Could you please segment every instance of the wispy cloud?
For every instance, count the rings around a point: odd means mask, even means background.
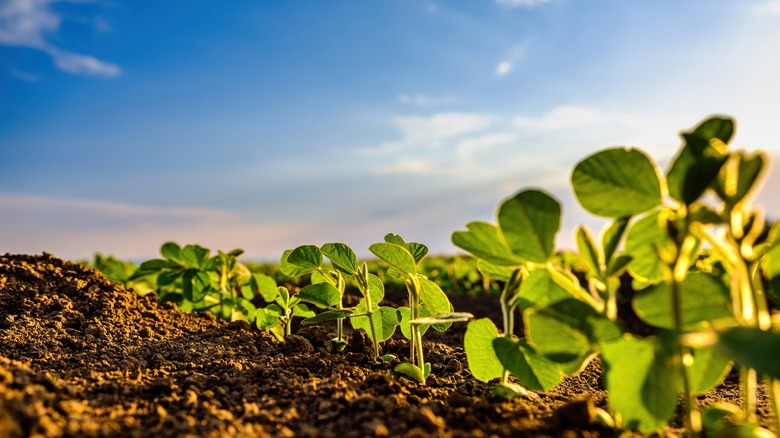
[[[400,103],[413,106],[427,107],[448,104],[455,102],[456,98],[450,95],[433,96],[417,93],[403,93],[397,96],[397,101]]]
[[[588,127],[599,125],[618,125],[634,127],[641,125],[642,119],[634,115],[615,112],[608,112],[592,106],[566,104],[558,106],[539,117],[517,116],[512,121],[513,126],[520,129],[553,130]]]
[[[512,69],[512,64],[508,61],[501,61],[496,67],[495,72],[497,76],[503,76],[509,73]]]
[[[763,1],[755,5],[750,9],[752,13],[757,16],[780,16],[780,0],[766,0],[768,1]]]
[[[9,72],[15,78],[24,82],[33,83],[41,81],[41,77],[42,76],[14,69]]]
[[[115,64],[106,62],[89,55],[74,53],[55,46],[48,41],[46,35],[58,32],[62,19],[49,6],[57,0],[7,0],[0,4],[0,44],[4,45],[25,47],[42,51],[50,55],[58,68],[68,73],[81,75],[114,77],[121,73],[121,68]]]
[[[522,7],[525,8],[531,8],[544,3],[551,1],[552,0],[496,0],[496,3],[503,7],[512,8]]]
[[[486,129],[492,125],[493,117],[484,114],[470,113],[446,112],[448,113],[440,113],[427,117],[409,116],[393,118],[392,123],[399,132],[401,138],[397,140],[383,143],[378,146],[358,149],[358,153],[369,156],[388,155],[410,148],[436,148],[441,146],[444,141]]]
[[[514,65],[524,60],[526,55],[526,49],[525,44],[514,47],[495,68],[495,74],[500,77],[509,74],[513,69]]]
[[[495,133],[483,136],[464,139],[457,144],[456,153],[459,160],[463,162],[472,160],[476,154],[493,148],[497,146],[504,145],[518,141],[518,134],[507,132]]]

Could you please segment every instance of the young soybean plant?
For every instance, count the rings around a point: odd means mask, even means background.
[[[384,287],[380,279],[369,272],[365,262],[359,265],[354,251],[344,243],[326,243],[320,248],[313,245],[301,246],[285,254],[282,258],[282,272],[294,276],[310,273],[312,284],[301,289],[298,295],[302,300],[327,310],[315,316],[305,319],[302,323],[306,325],[335,319],[337,323],[337,337],[332,341],[343,349],[342,328],[343,320],[348,317],[354,329],[365,329],[373,344],[373,362],[393,360],[393,355],[379,356],[379,344],[392,336],[401,319],[396,309],[379,305],[384,295]],[[348,309],[343,307],[342,302],[347,278],[354,280],[363,297],[355,308]],[[323,266],[323,255],[329,259],[332,269]]]
[[[716,117],[707,120],[691,131],[682,134],[684,144],[665,177],[643,152],[637,149],[611,148],[597,153],[579,162],[572,173],[572,184],[577,198],[584,208],[594,214],[619,220],[638,216],[627,231],[626,252],[632,258],[628,267],[636,285],[651,286],[638,294],[633,304],[638,315],[647,322],[662,329],[660,336],[648,338],[625,336],[605,345],[602,350],[610,406],[624,426],[648,433],[663,425],[674,413],[679,389],[684,393],[685,425],[691,435],[701,434],[703,421],[691,397],[718,384],[734,359],[742,366],[744,416],[748,421],[753,417],[756,373],[769,376],[771,389],[780,375],[780,365],[772,351],[780,351],[780,335],[772,332],[772,324],[763,288],[763,277],[774,278],[771,263],[774,241],[758,248],[753,245],[764,226],[761,215],[747,208],[746,195],[754,185],[763,163],[762,156],[728,152],[727,145],[733,133],[733,120]],[[702,240],[712,247],[711,254],[729,275],[723,275],[703,268]],[[713,208],[705,203],[702,196],[711,189],[723,203]],[[638,393],[652,393],[653,397],[636,397]]]
[[[401,330],[410,341],[410,363],[401,363],[395,367],[395,371],[402,373],[424,384],[431,371],[431,364],[425,362],[423,355],[422,335],[431,324],[437,331],[444,331],[454,322],[466,321],[474,316],[468,313],[454,313],[448,298],[437,284],[417,273],[417,265],[428,252],[428,248],[424,245],[414,242],[407,243],[401,236],[392,233],[386,235],[383,242],[370,245],[369,250],[392,267],[388,274],[402,278],[409,295],[409,307],[399,308],[402,317]]]
[[[560,203],[543,191],[531,189],[522,191],[502,203],[497,211],[498,225],[482,222],[469,222],[466,231],[456,231],[452,236],[453,243],[478,258],[480,271],[486,276],[504,282],[500,302],[503,318],[503,336],[488,318],[470,321],[464,340],[470,370],[477,379],[485,382],[501,377],[494,391],[496,395],[507,398],[526,394],[526,388],[537,391],[545,391],[559,383],[564,373],[573,373],[582,367],[596,350],[589,345],[575,351],[573,355],[563,355],[558,349],[552,348],[554,360],[541,354],[529,338],[517,339],[514,335],[514,318],[518,308],[528,311],[562,305],[562,310],[575,312],[592,320],[606,308],[600,296],[592,296],[582,289],[570,272],[554,263],[554,239],[560,226],[561,214]],[[539,345],[555,344],[560,337],[543,335],[539,336]],[[543,326],[548,321],[536,318],[526,321],[526,331],[537,333],[529,323]],[[603,333],[621,334],[619,329],[613,327]],[[508,381],[511,373],[521,384],[515,384]],[[589,337],[593,344],[601,341],[594,336]]]
[[[154,259],[143,262],[130,281],[152,275],[156,278],[160,300],[174,302],[185,311],[210,311],[220,318],[232,320],[241,319],[253,321],[256,307],[249,301],[254,297],[256,290],[253,286],[253,276],[246,266],[237,261],[237,257],[244,252],[240,249],[235,249],[226,253],[219,251],[217,256],[210,257],[210,250],[198,245],[187,245],[182,248],[174,242],[167,242],[161,246],[162,259]]]
[[[293,317],[310,318],[315,315],[302,301],[298,294],[291,294],[287,288],[282,286],[278,286],[273,278],[262,274],[255,274],[259,290],[266,302],[271,302],[264,308],[257,308],[255,315],[255,321],[256,325],[259,330],[268,330],[278,341],[283,341],[286,336],[291,334],[292,321]]]

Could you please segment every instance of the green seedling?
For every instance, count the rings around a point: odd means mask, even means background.
[[[160,247],[163,258],[145,261],[131,277],[130,281],[150,276],[156,279],[158,293],[161,300],[174,302],[181,308],[188,311],[210,311],[222,319],[235,320],[241,319],[253,322],[256,309],[251,301],[257,291],[257,280],[245,266],[237,261],[237,257],[244,252],[239,248],[225,253],[219,250],[217,255],[210,257],[210,250],[198,245],[187,245],[182,248],[174,242],[167,242]]]
[[[547,346],[549,338],[539,335],[538,345],[529,337],[520,340],[514,336],[515,318],[518,308],[529,311],[536,308],[545,308],[561,302],[582,300],[587,312],[597,314],[605,306],[599,296],[592,296],[582,289],[572,274],[561,265],[555,263],[554,240],[560,225],[561,205],[548,194],[538,190],[525,190],[502,203],[497,211],[498,225],[482,222],[468,223],[466,231],[456,231],[452,236],[453,243],[477,257],[479,269],[485,277],[495,279],[503,284],[500,301],[503,319],[503,336],[489,319],[482,319],[470,322],[464,340],[470,370],[477,379],[486,382],[496,378],[501,378],[494,390],[495,395],[508,398],[526,394],[526,389],[545,391],[560,382],[564,371],[573,372],[582,367],[593,353],[589,343],[574,356],[569,355],[557,361],[539,353],[538,346]],[[536,317],[526,321],[536,325],[541,319]],[[513,374],[520,384],[511,383],[509,378]],[[543,329],[530,331],[536,335]],[[526,323],[527,332],[531,327]]]
[[[315,316],[314,312],[309,309],[302,301],[298,294],[291,294],[287,288],[282,286],[277,286],[274,284],[276,291],[276,295],[272,303],[263,308],[256,309],[255,318],[255,322],[258,329],[269,331],[278,340],[283,341],[286,336],[291,334],[292,324],[293,317],[310,318]],[[271,277],[265,277],[272,281]]]
[[[373,362],[378,363],[393,360],[393,355],[380,356],[379,344],[392,336],[400,322],[400,316],[396,309],[379,305],[384,295],[384,285],[378,277],[368,272],[368,265],[364,262],[359,265],[354,251],[343,243],[326,243],[320,248],[312,245],[302,246],[286,253],[282,258],[282,271],[292,276],[311,274],[311,285],[304,287],[297,295],[303,300],[327,311],[303,321],[303,325],[333,320],[337,321],[337,337],[332,341],[342,349],[345,344],[342,338],[342,326],[344,318],[349,318],[354,329],[365,329],[372,341],[373,347]],[[355,308],[344,308],[342,302],[347,280],[354,280],[363,297]],[[323,255],[329,259],[332,268],[323,267]]]
[[[769,376],[771,389],[777,375],[770,352],[780,348],[768,309],[764,280],[772,284],[774,242],[755,245],[765,226],[761,212],[748,206],[748,195],[753,191],[765,160],[762,154],[749,155],[743,152],[729,152],[727,146],[734,128],[732,119],[715,117],[682,134],[683,146],[665,176],[651,159],[638,149],[612,148],[591,155],[577,164],[571,178],[575,194],[581,205],[591,213],[619,221],[630,221],[626,238],[625,253],[630,259],[627,266],[637,288],[645,288],[633,302],[636,313],[648,323],[661,329],[659,336],[645,339],[625,336],[603,346],[601,353],[605,366],[610,405],[626,427],[649,432],[660,426],[674,413],[678,390],[684,393],[685,425],[691,435],[701,434],[702,421],[692,397],[718,384],[733,362],[741,363],[744,418],[754,420],[756,379],[758,374]],[[600,281],[609,269],[585,231],[577,235],[581,256],[592,277]],[[714,194],[716,205],[708,205],[707,192]],[[636,397],[638,391],[649,392],[654,396]],[[742,342],[732,342],[738,334]],[[757,348],[764,341],[766,348]]]
[[[156,289],[156,285],[150,275],[140,277],[134,276],[138,270],[138,266],[134,262],[120,260],[111,255],[105,256],[96,252],[92,261],[89,265],[102,273],[108,279],[121,284],[128,289],[132,289],[137,293],[142,296],[154,291]]]
[[[387,234],[382,242],[370,245],[369,250],[382,260],[390,265],[390,275],[402,279],[409,295],[409,307],[399,308],[402,317],[401,326],[402,333],[410,340],[410,362],[397,365],[394,369],[424,384],[430,372],[430,363],[424,362],[422,336],[429,326],[439,331],[444,331],[454,322],[466,321],[474,316],[467,313],[454,313],[451,303],[440,287],[417,272],[417,265],[429,251],[425,245],[414,242],[407,243],[400,235]]]

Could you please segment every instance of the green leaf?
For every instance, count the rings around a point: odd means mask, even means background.
[[[515,269],[514,267],[499,266],[488,262],[484,260],[480,259],[477,262],[477,269],[482,276],[492,279],[505,282],[510,280]]]
[[[208,294],[211,289],[211,285],[209,277],[207,273],[194,268],[186,270],[182,279],[182,287],[184,298],[193,302],[200,302]]]
[[[342,243],[326,243],[321,247],[322,254],[330,260],[334,267],[336,269],[348,275],[356,275],[358,267],[356,255],[350,247]]]
[[[392,243],[403,247],[408,249],[406,241],[400,235],[392,233],[388,233],[383,238],[384,242],[388,243]]]
[[[560,204],[554,199],[545,193],[537,190],[526,190],[507,200],[500,206],[498,214],[498,222],[506,242],[513,253],[531,262],[544,263],[553,255],[555,235],[560,227],[561,211]]]
[[[288,255],[287,260],[288,263],[295,265],[308,270],[314,270],[321,266],[323,259],[322,251],[316,245],[304,245],[296,248]]]
[[[601,344],[618,338],[622,335],[622,331],[616,323],[611,321],[587,304],[575,299],[567,299],[541,309],[528,309],[523,313],[527,337],[530,343],[540,352],[556,362],[567,363],[579,357],[586,357],[591,353],[599,350]]]
[[[316,324],[333,320],[343,319],[352,315],[353,311],[348,309],[341,309],[339,310],[331,310],[320,313],[315,316],[304,319],[300,324],[304,325]]]
[[[402,334],[405,338],[410,339],[411,337],[411,309],[405,306],[397,308],[398,313],[400,317],[399,325]],[[420,309],[420,317],[422,318],[430,316],[430,312],[424,307]],[[422,325],[420,328],[421,335],[425,335],[424,334],[430,326],[426,325]]]
[[[665,424],[667,420],[673,416],[677,403],[678,374],[670,358],[670,353],[659,347],[651,340],[638,339],[626,336],[603,346],[601,354],[604,365],[606,386],[610,408],[622,416],[625,427],[648,434]]]
[[[546,391],[561,382],[563,375],[560,365],[538,354],[529,346],[525,340],[516,341],[500,337],[493,340],[493,346],[500,363],[514,375],[523,386],[535,391]]]
[[[633,259],[630,255],[620,255],[609,263],[606,273],[607,277],[616,276],[620,275],[626,268]]]
[[[780,352],[780,333],[745,327],[735,327],[719,333],[715,348],[722,353],[736,362],[737,364],[755,369],[759,374],[763,374],[775,379],[780,379],[780,361],[777,357],[777,352]]]
[[[521,284],[519,293],[521,309],[538,308],[543,308],[564,300],[572,298],[572,294],[555,282],[547,270],[534,270],[530,274]]]
[[[262,297],[264,301],[269,303],[274,301],[278,293],[277,284],[273,278],[264,274],[255,273],[252,278],[253,284],[257,291]]]
[[[712,117],[704,121],[693,130],[692,134],[696,135],[704,139],[717,139],[727,144],[733,136],[734,130],[734,119],[727,117]]]
[[[704,394],[722,383],[731,368],[731,362],[728,357],[719,352],[713,347],[692,349],[694,361],[692,365],[688,368],[688,373],[691,387],[690,389],[693,394]],[[679,391],[684,391],[681,379]]]
[[[400,373],[404,374],[413,379],[419,382],[425,382],[425,372],[415,365],[410,363],[399,363],[394,369],[394,371]]]
[[[381,242],[369,245],[369,250],[378,257],[397,269],[405,275],[416,275],[415,261],[411,253],[404,247],[391,243]]]
[[[302,267],[289,262],[288,259],[293,250],[289,249],[284,251],[282,256],[280,260],[280,270],[282,274],[288,277],[297,277],[306,273],[311,272],[311,269]]]
[[[292,315],[296,317],[300,317],[305,319],[314,317],[315,313],[311,310],[306,305],[301,303],[294,306],[292,310]]]
[[[351,325],[355,330],[362,329],[367,333],[370,338],[376,342],[384,342],[392,337],[396,329],[401,322],[401,315],[395,308],[382,306],[376,309],[373,315],[374,324],[377,332],[377,339],[373,339],[373,336],[368,316],[354,316],[350,318]],[[354,314],[365,314],[367,310],[363,299],[354,310]]]
[[[207,249],[198,245],[188,244],[182,249],[180,254],[181,260],[190,266],[199,267],[203,270],[209,270],[212,268],[204,264],[208,258],[210,251]]]
[[[381,279],[377,276],[373,274],[369,274],[368,289],[368,293],[373,304],[379,304],[384,297],[384,285]]]
[[[575,232],[576,241],[579,254],[582,261],[585,265],[591,277],[602,278],[601,265],[599,255],[594,243],[593,238],[588,228],[582,226],[578,226]]]
[[[495,378],[501,377],[504,369],[495,352],[492,341],[500,336],[497,328],[489,318],[482,318],[470,322],[467,327],[464,337],[464,348],[466,352],[469,370],[476,379],[483,382],[487,382]]]
[[[429,251],[428,247],[426,245],[415,242],[409,242],[407,246],[408,251],[412,254],[415,263],[419,263]]]
[[[335,307],[341,300],[341,292],[329,283],[319,283],[306,286],[300,290],[297,295],[300,300],[308,302],[320,308],[326,308]]]
[[[420,278],[420,283],[422,287],[420,293],[420,299],[421,303],[430,315],[434,315],[448,313],[453,310],[451,303],[446,295],[436,283],[425,278]],[[451,323],[447,321],[435,323],[433,328],[440,332],[446,331],[450,327]]]
[[[733,207],[742,200],[755,188],[760,174],[764,167],[766,160],[765,154],[761,152],[757,152],[753,156],[741,151],[730,154],[731,155],[719,172],[714,189],[721,199],[729,206]]]
[[[658,253],[658,249],[670,244],[669,238],[659,222],[659,215],[657,212],[643,218],[636,222],[630,227],[626,240],[626,254],[633,258],[628,268],[632,276],[648,283],[656,283],[664,279],[664,264]]]
[[[609,266],[613,256],[627,228],[630,217],[620,217],[622,218],[617,218],[603,229],[600,239],[603,251],[604,259],[604,263]]]
[[[177,243],[173,242],[165,242],[161,247],[160,251],[162,256],[167,259],[172,260],[181,260],[181,247]]]
[[[702,272],[691,272],[680,285],[681,306],[683,329],[696,329],[709,326],[711,321],[728,319],[733,320],[731,309],[731,299],[728,287],[718,278]],[[667,283],[660,283],[637,294],[633,302],[633,306],[637,314],[644,322],[657,327],[669,329],[675,328],[671,289]]]
[[[486,222],[476,221],[466,225],[467,231],[457,231],[453,233],[451,237],[453,244],[475,256],[492,264],[503,266],[513,266],[522,264],[524,260],[513,253],[503,237],[498,227]]]
[[[152,273],[155,273],[162,270],[167,269],[174,269],[180,267],[177,263],[162,259],[151,259],[143,262],[140,266],[134,277],[138,277]]]
[[[661,204],[661,188],[656,167],[650,159],[640,150],[631,148],[613,148],[601,151],[586,158],[576,165],[571,176],[571,181],[577,200],[590,213],[600,216],[618,218],[640,214]]]

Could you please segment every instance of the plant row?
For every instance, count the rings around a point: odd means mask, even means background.
[[[554,243],[561,224],[561,203],[541,189],[525,189],[500,204],[495,223],[473,221],[452,235],[453,243],[473,256],[485,284],[500,284],[501,329],[488,319],[471,319],[471,314],[455,312],[440,284],[424,275],[420,262],[429,250],[424,245],[390,234],[368,249],[388,266],[386,272],[371,271],[346,244],[305,245],[283,252],[279,271],[286,277],[308,276],[308,285],[292,292],[270,275],[254,273],[237,261],[240,249],[212,256],[201,246],[166,243],[161,250],[163,258],[146,261],[121,279],[143,285],[143,279],[153,277],[159,297],[175,301],[186,310],[209,310],[226,319],[245,319],[281,339],[290,332],[292,318],[301,317],[304,325],[336,320],[336,346],[344,347],[343,323],[365,330],[374,343],[374,363],[395,359],[381,354],[380,344],[399,330],[410,342],[409,362],[398,364],[394,369],[424,383],[431,370],[423,358],[422,335],[427,329],[446,330],[451,323],[470,320],[463,342],[472,375],[482,382],[496,381],[494,394],[508,399],[530,391],[547,391],[597,357],[602,361],[609,409],[594,412],[598,420],[616,429],[651,433],[674,416],[681,393],[685,427],[691,435],[760,436],[769,432],[756,424],[756,394],[762,378],[773,405],[776,425],[780,423],[780,319],[769,310],[780,302],[780,225],[767,226],[762,209],[750,202],[767,167],[766,155],[728,148],[734,131],[734,120],[716,116],[681,134],[683,145],[665,172],[639,148],[604,149],[577,162],[570,177],[576,199],[586,211],[609,220],[597,235],[583,225],[576,230],[577,254],[556,251]],[[743,406],[716,404],[701,411],[694,398],[720,384],[735,364],[739,370]],[[653,336],[631,335],[617,316],[621,278],[629,275],[635,292],[631,305],[641,321],[658,329]],[[382,306],[385,283],[404,284],[410,305],[397,308]],[[355,285],[362,297],[356,306],[344,306],[346,284]],[[584,268],[584,282],[572,273],[572,264]],[[514,336],[517,317],[522,319],[522,337]],[[472,285],[481,281],[471,276]]]

